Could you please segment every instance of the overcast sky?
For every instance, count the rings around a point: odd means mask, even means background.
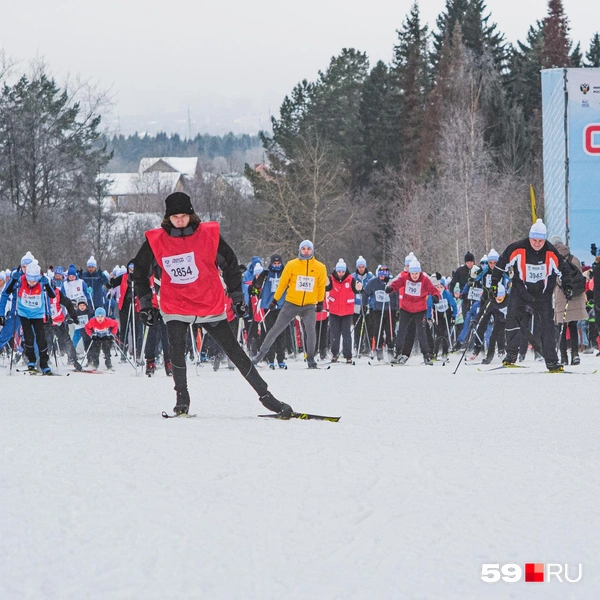
[[[399,30],[413,0],[303,0],[294,3],[283,0],[263,0],[255,3],[238,0],[220,0],[192,2],[180,0],[105,0],[99,4],[74,0],[30,0],[12,3],[0,20],[0,42],[7,56],[20,61],[22,71],[36,54],[43,57],[59,81],[67,74],[78,74],[111,91],[115,100],[114,117],[104,121],[128,134],[131,128],[188,132],[187,112],[189,107],[194,133],[252,132],[267,126],[269,114],[276,113],[284,96],[302,79],[312,80],[344,46],[366,51],[373,66],[378,59],[389,63]],[[525,38],[528,26],[547,14],[547,0],[488,0],[487,5],[493,20],[511,43]],[[571,25],[571,38],[581,42],[584,53],[594,32],[600,29],[600,2],[596,0],[563,0]],[[445,5],[445,0],[421,0],[421,18],[432,27]]]

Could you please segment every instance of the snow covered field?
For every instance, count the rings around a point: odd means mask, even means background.
[[[447,367],[417,365],[421,357],[413,356],[406,367],[372,367],[362,358],[356,366],[337,365],[329,370],[311,371],[292,359],[288,371],[261,370],[274,394],[298,410],[343,416],[339,423],[256,419],[264,410],[238,372],[189,369],[193,411],[199,418],[163,420],[159,413],[174,406],[173,382],[160,371],[154,378],[136,377],[129,365],[117,365],[117,373],[48,378],[9,373],[0,367],[0,599],[462,599],[491,598],[590,599],[600,597],[600,398],[600,374],[586,376],[534,374],[544,366],[529,360],[530,369],[482,373],[470,364],[452,375],[457,357]],[[583,579],[578,583],[485,583],[480,580],[483,563],[568,563],[572,576],[583,563]],[[590,371],[600,365],[600,358],[586,355],[577,370]]]

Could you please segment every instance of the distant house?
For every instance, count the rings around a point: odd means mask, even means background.
[[[249,181],[242,175],[235,173],[219,175],[201,171],[198,157],[145,157],[140,160],[138,173],[104,173],[99,176],[111,181],[107,195],[117,212],[160,212],[163,208],[164,198],[169,194],[176,191],[183,191],[202,196],[202,185],[210,186],[217,190],[229,187],[236,190],[245,197],[253,197],[253,190]]]
[[[180,172],[166,172],[157,171],[145,173],[101,173],[100,178],[109,180],[108,196],[112,202],[115,210],[119,212],[154,212],[161,209],[165,196],[176,191],[181,191],[185,190],[184,177]]]
[[[179,173],[186,178],[193,179],[197,179],[200,175],[199,161],[198,157],[161,157],[159,158],[141,158],[139,168],[139,174],[158,172],[162,172],[166,173],[171,172]]]

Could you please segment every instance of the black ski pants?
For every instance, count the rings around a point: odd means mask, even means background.
[[[413,322],[416,329],[416,334],[423,356],[429,355],[429,346],[426,329],[427,326],[426,311],[410,312],[400,308],[400,316],[399,327],[395,345],[396,351],[399,354],[405,346],[406,338],[410,326]]]
[[[156,359],[159,340],[162,344],[164,361],[166,362],[170,360],[170,347],[168,339],[167,327],[163,320],[161,315],[156,311],[157,316],[157,321],[154,326],[149,327],[144,351],[145,359]]]
[[[509,297],[506,325],[507,359],[516,360],[521,342],[521,330],[524,323],[526,329],[531,321],[526,307],[531,311],[539,329],[542,347],[542,353],[547,365],[558,363],[556,347],[554,316],[554,310],[552,304],[552,296],[531,302],[522,298],[517,291],[513,290]]]
[[[49,360],[46,337],[44,329],[44,323],[42,318],[35,319],[31,319],[21,316],[20,319],[23,332],[23,347],[29,363],[35,363],[37,359],[35,348],[35,344],[37,343],[41,369],[47,368]]]
[[[263,380],[247,355],[239,344],[228,322],[224,319],[216,322],[200,324],[203,328],[215,341],[221,348],[256,392],[261,396],[267,392],[268,388],[267,383]],[[189,328],[189,323],[175,320],[167,321],[168,338],[171,350],[171,360],[175,389],[180,392],[187,391],[187,371],[185,359],[186,351],[186,339]]]
[[[92,337],[92,341],[87,355],[88,363],[98,366],[100,353],[102,351],[104,355],[105,361],[110,361],[113,342],[113,336],[104,336],[106,337],[96,338]]]
[[[268,363],[273,363],[276,357],[278,363],[283,363],[285,360],[286,340],[288,333],[287,329],[279,334],[270,348],[266,355],[266,359]],[[279,309],[271,309],[266,315],[264,321],[265,325],[263,329],[267,332],[274,326],[277,320],[279,313]]]
[[[73,362],[77,360],[77,355],[68,331],[68,325],[64,322],[58,325],[53,325],[50,323],[45,323],[46,337],[48,347],[54,348],[54,338],[56,338],[60,350],[66,352],[70,362]]]
[[[339,355],[340,343],[340,336],[342,339],[342,349],[343,357],[347,359],[352,358],[352,338],[351,334],[353,314],[341,316],[330,314],[329,318],[331,351],[333,355],[337,357]]]

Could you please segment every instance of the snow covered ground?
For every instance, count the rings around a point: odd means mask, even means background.
[[[343,365],[313,372],[291,359],[288,371],[261,370],[275,395],[298,410],[343,416],[339,423],[258,419],[264,410],[238,372],[190,367],[190,387],[196,419],[160,419],[160,412],[174,406],[173,382],[161,372],[151,379],[135,375],[129,365],[117,365],[117,373],[48,378],[9,373],[0,367],[0,599],[353,599],[598,598],[600,594],[600,460],[598,374],[586,376],[535,374],[544,366],[529,360],[530,369],[484,373],[465,365],[453,376],[454,365],[427,367],[414,355],[407,367],[372,367],[362,358],[355,367]],[[583,579],[578,583],[482,583],[481,570],[483,563],[567,563],[572,573],[583,563]],[[590,371],[600,365],[600,358],[584,355],[582,365],[571,370]]]

